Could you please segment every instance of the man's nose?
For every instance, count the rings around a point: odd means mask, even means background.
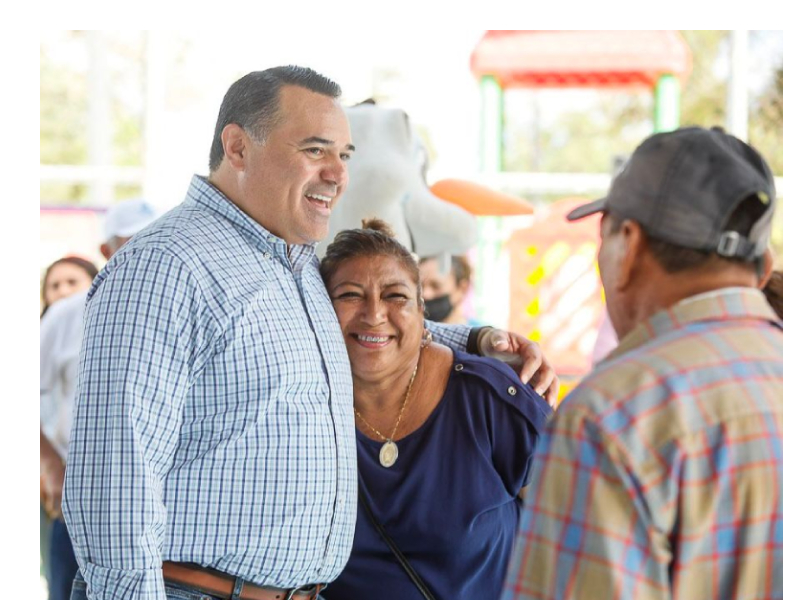
[[[332,157],[326,164],[321,174],[322,179],[327,182],[334,184],[339,188],[344,188],[348,180],[347,167],[346,162],[340,157]]]

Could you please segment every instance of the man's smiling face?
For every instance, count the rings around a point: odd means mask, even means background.
[[[348,121],[337,100],[301,87],[289,85],[281,89],[280,96],[280,112],[276,124],[270,128],[264,141],[259,142],[249,137],[242,180],[244,209],[258,222],[272,233],[290,244],[310,244],[322,240],[328,232],[330,213],[347,186],[348,180],[346,163],[354,149],[351,141]]]

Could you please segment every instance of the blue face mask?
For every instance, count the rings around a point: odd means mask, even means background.
[[[425,302],[425,315],[429,320],[437,322],[442,322],[453,312],[454,308],[449,295],[443,295],[426,301]]]

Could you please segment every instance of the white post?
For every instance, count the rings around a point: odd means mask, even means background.
[[[749,60],[748,43],[748,30],[732,30],[730,34],[731,48],[730,62],[731,66],[728,87],[727,121],[726,125],[727,131],[744,141],[748,141],[748,64]]]
[[[110,101],[106,60],[106,49],[102,31],[91,31],[87,33],[88,42],[89,64],[89,163],[94,166],[109,167],[113,164],[111,142],[112,138],[110,108]],[[109,206],[114,200],[114,189],[113,182],[107,176],[101,176],[93,181],[91,195],[92,203],[97,206]]]
[[[165,134],[166,60],[166,45],[163,34],[150,30],[146,35],[145,71],[146,75],[145,105],[144,166],[145,177],[143,187],[143,198],[157,206],[163,206],[166,199],[164,179],[167,175],[167,163],[164,159],[166,149]]]

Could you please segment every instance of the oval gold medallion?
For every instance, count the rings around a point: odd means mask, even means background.
[[[379,458],[381,465],[387,468],[395,464],[399,454],[397,446],[393,441],[387,440],[381,448],[379,455]]]

